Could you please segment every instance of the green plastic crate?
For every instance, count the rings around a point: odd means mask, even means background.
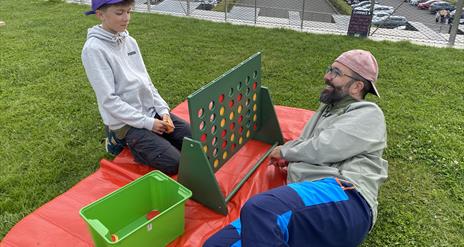
[[[93,238],[96,247],[111,246],[125,247],[160,246],[164,246],[175,239],[183,233],[184,229],[184,220],[185,202],[193,193],[171,178],[159,171],[155,171],[145,175],[104,197],[86,206],[80,210],[80,215],[87,223]],[[147,220],[147,214],[153,210],[158,210],[159,214],[153,218]],[[114,233],[119,238],[115,241],[111,240]]]

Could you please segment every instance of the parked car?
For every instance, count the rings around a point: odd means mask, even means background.
[[[370,1],[362,1],[364,2],[360,2],[356,4],[351,5],[352,9],[354,9],[358,7],[360,7],[369,6],[369,8],[371,4]]]
[[[346,0],[347,3],[351,5],[356,4],[363,2],[371,2],[368,0]]]
[[[433,14],[437,13],[436,12],[444,9],[445,10],[451,11],[455,9],[454,5],[451,4],[447,2],[442,1],[444,2],[436,2],[431,4],[429,8],[430,12]]]
[[[361,1],[353,0],[346,0],[347,4],[349,4],[350,5],[359,3]]]
[[[421,3],[420,2],[417,6],[418,9],[428,9],[432,3],[440,1],[441,0],[428,0],[428,1]]]
[[[422,3],[427,1],[429,0],[409,0],[409,4],[415,6],[416,6],[420,3]]]
[[[386,17],[391,16],[391,14],[387,12],[381,11],[379,12],[375,12],[372,17],[372,23],[377,22],[386,18]]]
[[[352,9],[353,8],[360,7],[366,5],[370,5],[371,3],[371,1],[360,1],[362,2],[351,4]],[[375,3],[376,4],[380,3],[376,0]]]
[[[379,26],[387,28],[396,28],[402,26],[406,26],[408,22],[408,20],[403,16],[388,16],[380,18],[379,18],[375,20],[373,18],[372,23],[372,25]]]
[[[198,1],[201,2],[199,6],[198,5],[198,9],[205,10],[212,10],[217,3],[219,1],[215,0],[202,0]]]
[[[381,12],[379,11],[386,12],[392,14],[394,10],[394,8],[390,6],[383,5],[379,5],[375,4],[373,8],[373,12]],[[359,10],[368,11],[370,10],[370,6],[368,7],[361,7],[355,8],[355,10]]]

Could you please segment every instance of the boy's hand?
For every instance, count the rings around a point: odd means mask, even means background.
[[[166,133],[168,133],[169,134],[173,132],[175,127],[169,114],[164,114],[163,117],[163,122],[167,123],[166,124]]]
[[[161,120],[155,118],[154,124],[152,128],[152,131],[157,134],[161,135],[166,131],[168,127],[167,128],[167,123]]]

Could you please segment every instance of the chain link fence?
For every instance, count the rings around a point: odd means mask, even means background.
[[[340,0],[206,0],[135,0],[135,11],[142,12],[167,14],[181,16],[187,16],[216,21],[237,23],[250,25],[280,27],[309,32],[338,34],[346,36],[350,19],[349,11],[353,8],[350,4],[359,4],[357,0],[347,0],[346,4]],[[369,38],[379,40],[405,40],[425,44],[464,46],[464,14],[462,20],[463,25],[459,26],[460,19],[454,18],[452,10],[456,8],[455,3],[451,3],[448,11],[437,10],[432,3],[440,0],[371,0],[360,4],[357,8],[369,9],[373,13],[372,22],[369,32]],[[90,5],[91,0],[70,0],[69,2]],[[458,4],[462,10],[462,0],[459,0]],[[456,16],[460,16],[459,12]]]

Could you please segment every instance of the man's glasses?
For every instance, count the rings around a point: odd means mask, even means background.
[[[359,79],[352,76],[346,74],[341,71],[337,68],[330,66],[328,66],[325,72],[327,73],[325,74],[329,73],[334,77],[339,77],[346,76],[354,80],[359,80]]]

